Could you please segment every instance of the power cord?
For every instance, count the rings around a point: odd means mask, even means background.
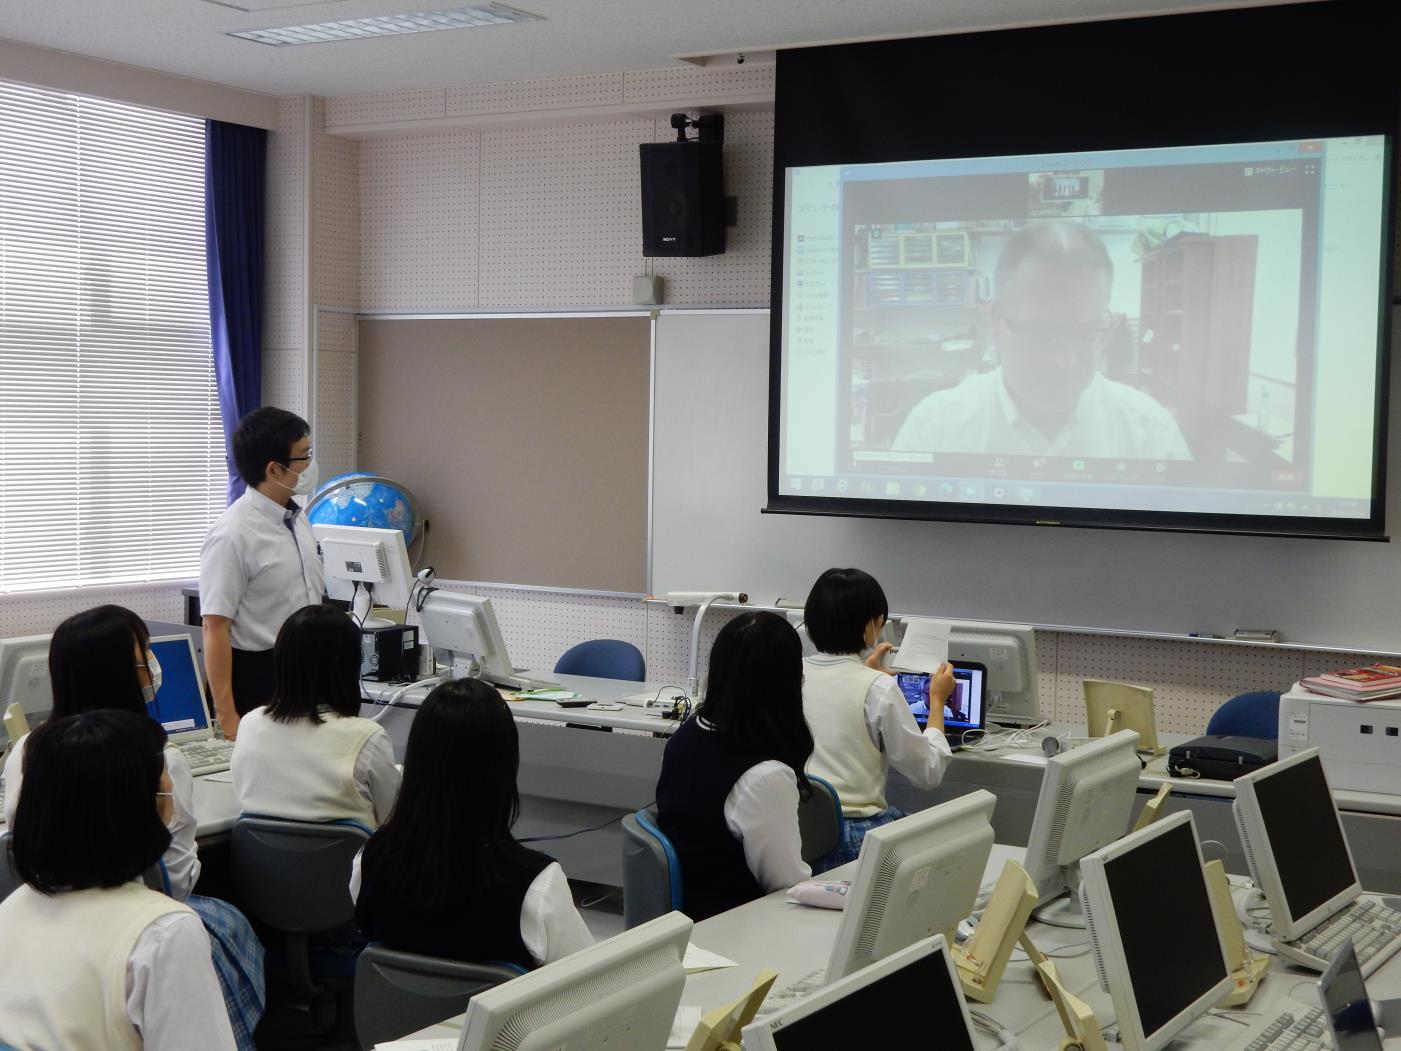
[[[1019,1046],[1015,1035],[994,1018],[979,1010],[970,1010],[969,1015],[974,1024],[984,1031],[992,1034],[999,1042],[995,1051],[1015,1051]]]

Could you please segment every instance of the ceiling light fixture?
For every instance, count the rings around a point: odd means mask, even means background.
[[[429,12],[395,15],[372,16],[287,27],[233,31],[227,35],[275,47],[321,43],[455,29],[463,29],[544,19],[540,16],[495,3],[476,5]]]

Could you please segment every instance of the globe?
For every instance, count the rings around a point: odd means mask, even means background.
[[[423,521],[417,501],[410,491],[400,483],[366,471],[352,471],[333,477],[319,488],[307,507],[307,519],[314,524],[319,524],[398,529],[403,533],[406,545],[411,546],[420,534]]]

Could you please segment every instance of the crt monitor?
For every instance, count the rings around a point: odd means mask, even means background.
[[[1263,892],[1273,920],[1273,936],[1286,943],[1300,937],[1360,894],[1362,888],[1317,748],[1281,760],[1235,780],[1234,816],[1254,882]]]
[[[13,704],[18,703],[32,727],[47,718],[53,706],[52,689],[48,665],[49,635],[30,636],[0,639],[0,712],[7,710]]]
[[[655,1051],[666,1046],[686,978],[683,961],[693,924],[683,913],[672,912],[472,997],[464,1021],[459,1051]]]
[[[1101,986],[1110,994],[1125,1051],[1156,1051],[1169,1045],[1176,1035],[1220,1001],[1234,987],[1212,905],[1191,812],[1179,812],[1085,858],[1081,893]]]
[[[976,791],[869,831],[863,840],[855,874],[823,981],[827,985],[867,966],[916,941],[954,930],[973,910],[994,840],[990,819],[997,798],[985,789]]]
[[[1126,729],[1101,740],[1089,742],[1047,759],[1025,854],[1025,868],[1036,886],[1041,905],[1037,915],[1044,922],[1076,927],[1084,925],[1078,913],[1078,900],[1073,894],[1068,902],[1049,904],[1061,895],[1077,888],[1081,858],[1123,837],[1129,826],[1141,768],[1136,752],[1139,737]]]
[[[313,524],[312,529],[322,557],[327,593],[332,598],[353,602],[353,614],[364,627],[383,627],[389,623],[367,620],[373,604],[408,610],[414,579],[403,534],[401,530],[339,525]]]
[[[876,1030],[872,1023],[904,1005],[918,1005],[920,1028],[932,1036],[940,1051],[973,1051],[974,1044],[968,1008],[943,935],[918,941],[765,1017],[743,1029],[743,1047],[748,1051],[825,1051],[832,1048],[856,1048],[870,1046]]]
[[[986,668],[988,699],[987,721],[1004,725],[1031,726],[1041,721],[1037,689],[1037,665],[1034,630],[1030,626],[998,623],[962,621],[952,623],[949,641],[950,660],[979,663]]]
[[[420,624],[436,658],[451,666],[453,678],[476,675],[489,680],[508,679],[515,673],[490,598],[436,589],[428,594],[419,612]]]

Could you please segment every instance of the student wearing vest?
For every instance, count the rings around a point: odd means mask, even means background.
[[[291,615],[279,631],[274,649],[275,685],[271,702],[244,715],[231,762],[234,788],[242,813],[304,821],[354,820],[372,829],[388,818],[401,778],[394,763],[392,743],[380,724],[360,717],[361,631],[349,614],[323,606],[305,606]]]
[[[817,579],[805,603],[805,627],[818,653],[804,660],[803,708],[816,745],[807,771],[834,784],[842,802],[845,830],[843,843],[815,866],[819,872],[856,859],[866,831],[904,816],[903,812],[886,804],[885,789],[888,766],[893,766],[915,785],[930,790],[939,784],[952,754],[943,733],[943,708],[955,685],[951,668],[946,662],[931,679],[927,729],[922,734],[895,679],[884,671],[881,664],[891,645],[876,642],[888,616],[887,599],[877,580],[859,569],[829,569]],[[873,651],[863,660],[862,651]]]
[[[161,667],[149,647],[149,630],[139,615],[123,606],[105,605],[73,615],[58,625],[51,639],[48,662],[53,695],[53,720],[97,710],[115,709],[146,717],[161,688]],[[239,1051],[253,1051],[253,1033],[265,1010],[264,950],[247,919],[227,901],[191,894],[201,870],[196,844],[197,822],[194,813],[194,782],[187,762],[177,748],[166,743],[163,754],[170,787],[169,843],[161,858],[171,897],[189,905],[204,923],[213,945],[213,959]],[[4,764],[6,821],[13,822],[25,780],[24,765],[30,734],[16,742]]]
[[[353,863],[350,887],[359,926],[365,936],[392,949],[471,962],[511,962],[526,968],[550,963],[592,944],[593,939],[574,905],[565,875],[558,862],[517,842],[510,831],[520,809],[517,790],[518,737],[513,715],[497,690],[479,679],[462,679],[441,684],[432,690],[415,716],[406,747],[403,782],[390,819],[376,831]]]
[[[12,825],[12,861],[23,882],[0,906],[0,1042],[22,1051],[183,1051],[193,1048],[232,1051],[236,1045],[212,964],[210,941],[200,920],[189,907],[140,883],[141,874],[161,857],[170,843],[171,785],[163,757],[164,734],[158,724],[136,713],[107,709],[48,721],[27,737],[24,792]]]
[[[813,738],[803,717],[801,640],[788,621],[769,611],[744,612],[724,626],[711,649],[705,698],[695,715],[680,726],[666,745],[657,790],[657,822],[677,850],[683,882],[684,912],[696,922],[805,879],[812,873],[802,858],[797,805],[812,792],[803,770],[813,751]]]

